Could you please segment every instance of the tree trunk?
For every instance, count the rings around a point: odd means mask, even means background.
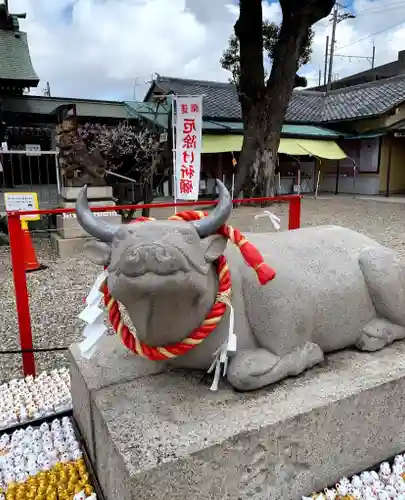
[[[307,3],[300,0],[280,0],[283,11],[283,19],[278,42],[276,47],[270,76],[266,84],[264,83],[262,20],[262,6],[260,0],[240,0],[240,15],[235,27],[235,32],[240,42],[240,60],[241,74],[239,91],[244,125],[244,137],[235,184],[235,197],[239,194],[246,184],[248,176],[253,184],[252,195],[257,196],[274,196],[275,172],[278,161],[278,150],[282,127],[294,87],[297,82],[296,76],[302,45],[311,25],[329,13],[334,4],[334,0],[311,0]]]
[[[253,196],[275,196],[275,171],[278,160],[278,150],[282,126],[294,86],[301,44],[305,34],[305,28],[283,23],[270,77],[263,94],[262,98],[251,104],[250,108],[245,121],[245,129],[243,145],[238,166],[238,173],[235,184],[235,194],[239,194],[248,176],[252,177],[253,187]]]
[[[252,106],[250,111],[245,129],[243,146],[238,165],[238,170],[235,185],[235,194],[239,194],[242,189],[246,195],[253,197],[266,196],[274,196],[274,173],[278,160],[277,153],[279,142],[279,134],[271,132],[272,121],[268,120],[266,111],[267,107],[260,101]]]

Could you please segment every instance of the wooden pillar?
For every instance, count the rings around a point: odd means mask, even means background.
[[[317,175],[317,161],[316,157],[314,157],[313,172],[312,171],[313,177],[312,181],[313,180],[312,184],[313,188],[313,193],[317,192],[316,191]]]
[[[339,191],[339,184],[340,166],[340,160],[337,161],[336,176],[335,194],[336,195],[337,195]]]
[[[219,178],[221,181],[223,177],[223,153],[218,153],[217,165],[218,169],[218,173],[217,178]]]
[[[390,185],[391,167],[392,153],[392,137],[389,137],[389,141],[388,158],[387,174],[386,185],[386,192],[385,196],[388,197],[389,197]]]

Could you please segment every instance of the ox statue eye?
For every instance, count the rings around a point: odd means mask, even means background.
[[[131,249],[133,250],[128,251],[126,256],[128,260],[130,260],[136,262],[140,260],[140,256],[139,252],[135,249]]]

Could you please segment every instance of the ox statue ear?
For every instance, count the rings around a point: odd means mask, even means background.
[[[219,258],[224,252],[226,248],[227,244],[227,239],[220,235],[215,234],[206,237],[201,240],[201,244],[205,250],[204,249],[205,260],[208,262],[213,262]]]
[[[97,265],[103,266],[107,266],[110,262],[111,250],[110,246],[106,243],[99,241],[94,240],[89,242],[84,245],[84,253],[89,260],[93,263]]]

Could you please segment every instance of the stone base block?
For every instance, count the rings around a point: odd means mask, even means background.
[[[149,361],[143,358],[135,358],[133,354],[125,348],[116,335],[110,335],[100,340],[97,350],[90,361],[82,358],[77,345],[72,345],[69,351],[72,398],[77,402],[74,406],[74,413],[75,419],[86,442],[90,457],[95,460],[92,411],[92,395],[102,388],[130,381],[146,374],[159,373],[163,368],[161,364]]]
[[[111,186],[89,186],[87,190],[87,194],[88,200],[107,200],[112,198],[113,191]],[[61,195],[63,199],[70,201],[76,201],[78,195],[82,188],[80,187],[61,187]]]
[[[314,368],[301,376],[253,393],[236,393],[224,382],[217,393],[209,391],[210,380],[205,382],[200,373],[179,372],[157,373],[156,365],[143,365],[144,361],[126,352],[116,338],[108,338],[91,361],[80,360],[76,348],[71,349],[72,390],[75,416],[91,449],[99,480],[107,500],[154,500],[159,497],[168,500],[248,499],[265,500],[294,500],[335,483],[342,475],[351,475],[375,464],[405,449],[405,421],[403,417],[405,402],[405,343],[399,343],[375,353],[348,351],[329,356],[323,366]]]
[[[71,238],[64,238],[60,235],[56,233],[52,233],[51,238],[51,245],[54,250],[57,254],[60,259],[65,259],[77,256],[83,252],[83,248],[86,242],[90,241],[92,239],[91,237]]]
[[[57,216],[57,228],[60,235],[64,238],[79,238],[89,236],[86,232],[79,224],[76,217],[76,214],[62,214]],[[106,223],[114,225],[119,225],[121,222],[121,215],[113,210],[106,212],[94,212],[95,216]],[[89,203],[90,207],[103,206],[114,206],[115,204],[110,200],[108,201],[95,201]],[[62,202],[62,208],[75,208],[75,202]]]

